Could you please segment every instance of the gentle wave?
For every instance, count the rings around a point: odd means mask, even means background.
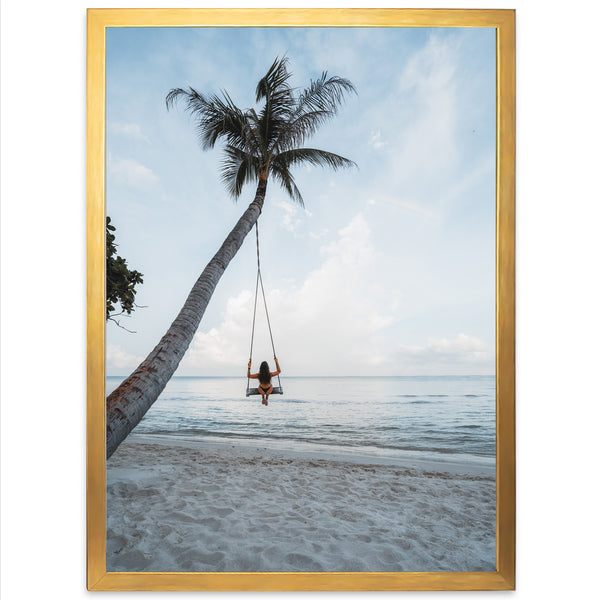
[[[455,447],[439,446],[434,449],[427,445],[401,444],[396,445],[392,444],[373,443],[372,441],[364,441],[356,440],[348,443],[342,440],[335,440],[325,437],[301,437],[272,434],[256,434],[232,432],[221,432],[208,429],[180,430],[176,431],[165,429],[166,430],[138,431],[144,435],[196,437],[204,437],[244,440],[286,441],[290,443],[303,443],[321,446],[325,445],[344,448],[374,448],[378,450],[385,450],[404,451],[447,454],[464,454],[464,449],[459,446]],[[491,457],[495,454],[485,451],[472,452],[473,456],[486,457]]]
[[[183,402],[187,403],[206,402],[214,402],[216,398],[209,396],[198,395],[196,396],[173,396],[165,397],[163,401],[170,402]],[[235,396],[223,398],[220,401],[256,403],[258,399],[260,404],[260,397],[256,395],[246,397],[240,393],[240,397]],[[305,404],[310,401],[294,398],[287,398],[282,395],[277,395],[277,402]]]
[[[409,398],[448,398],[446,397],[478,398],[489,397],[489,395],[481,394],[466,394],[453,396],[448,394],[398,394],[394,397]]]

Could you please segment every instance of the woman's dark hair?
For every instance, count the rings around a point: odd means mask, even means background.
[[[264,384],[267,384],[271,382],[271,375],[268,363],[265,361],[263,361],[260,366],[259,371],[259,381]]]

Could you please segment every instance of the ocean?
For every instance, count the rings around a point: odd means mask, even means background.
[[[281,380],[285,395],[271,395],[268,406],[262,406],[260,396],[245,397],[246,379],[229,377],[173,377],[159,398],[134,430],[134,434],[195,438],[211,441],[229,441],[302,451],[306,450],[407,459],[411,458],[442,462],[450,460],[487,464],[495,461],[495,376],[406,376],[402,377],[286,377]],[[123,377],[107,377],[107,395],[121,383]]]

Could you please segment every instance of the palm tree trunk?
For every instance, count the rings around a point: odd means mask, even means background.
[[[177,368],[191,342],[217,284],[226,268],[241,246],[244,239],[256,222],[261,212],[266,192],[267,180],[261,177],[254,199],[227,237],[219,250],[207,265],[195,284],[181,310],[169,329],[149,355],[125,381],[106,398],[106,457],[110,457],[120,444],[139,422],[158,397]]]

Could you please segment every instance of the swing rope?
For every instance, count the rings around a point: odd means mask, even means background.
[[[252,356],[254,337],[258,292],[259,284],[261,289],[265,311],[274,358],[276,358],[276,354],[271,327],[262,277],[260,265],[259,233],[258,228],[258,219],[255,224],[256,228],[257,265],[257,275],[255,293],[252,328],[249,363],[252,359]],[[279,374],[277,375],[279,388],[281,388],[281,383]],[[247,387],[249,390],[250,378],[247,378]]]

